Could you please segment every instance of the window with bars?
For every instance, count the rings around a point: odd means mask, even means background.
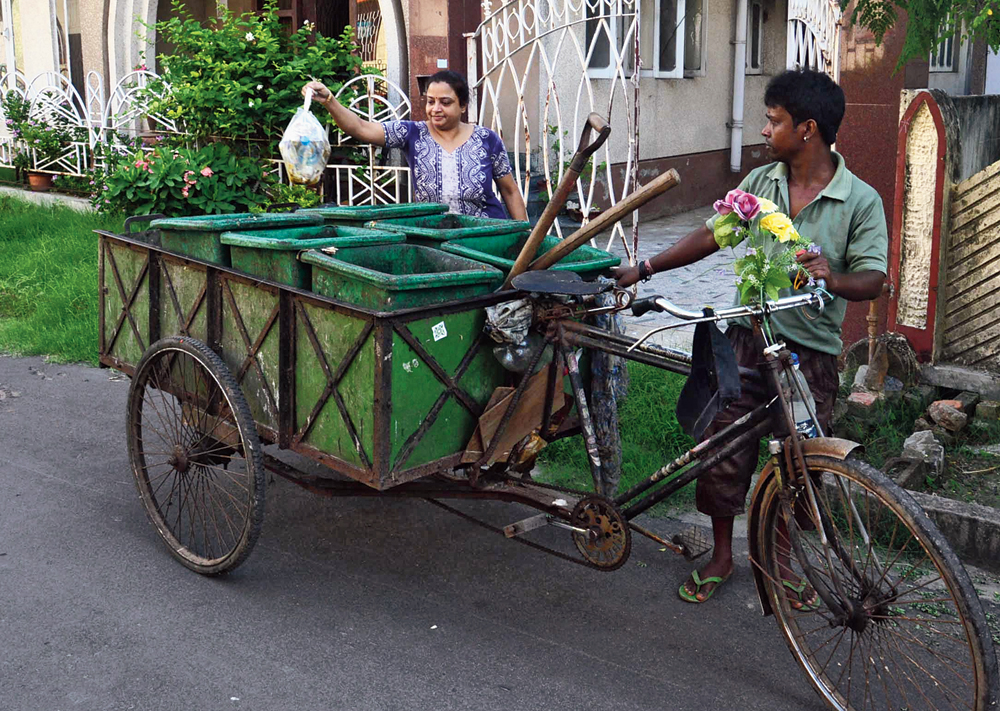
[[[653,0],[655,7],[654,45],[655,49],[653,73],[656,78],[679,78],[703,74],[705,62],[704,54],[705,16],[705,0]]]
[[[632,45],[633,41],[629,31],[634,17],[622,13],[623,8],[618,0],[586,0],[585,5],[587,15],[584,52],[589,52],[588,73],[593,78],[610,78],[617,72],[619,57],[625,74],[631,74],[634,61]]]
[[[705,0],[642,0],[641,9],[644,17],[653,16],[652,59],[644,53],[644,72],[651,68],[653,76],[660,78],[678,78],[703,75],[705,63]],[[621,15],[621,4],[616,0],[588,0],[585,5],[587,15],[585,51],[589,52],[588,73],[593,78],[611,77],[616,70],[619,56],[625,75],[630,74],[634,65],[632,27],[632,15]]]
[[[747,33],[746,62],[745,74],[761,74],[763,63],[763,20],[764,14],[762,1],[754,0],[749,3],[747,20],[748,24]]]
[[[952,26],[952,31],[950,35],[942,40],[931,53],[929,59],[929,72],[953,72],[957,70],[956,55],[957,44],[956,36],[960,33]],[[949,18],[945,26],[949,26],[952,24]]]

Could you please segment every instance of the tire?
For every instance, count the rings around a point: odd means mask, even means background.
[[[129,391],[127,421],[128,448],[136,485],[147,515],[173,556],[188,568],[206,576],[229,572],[247,559],[259,536],[264,519],[265,479],[261,446],[250,410],[234,378],[220,358],[201,341],[185,337],[167,337],[151,345],[137,365]]]
[[[791,652],[825,702],[833,709],[992,709],[997,686],[997,663],[984,613],[969,576],[940,532],[908,494],[878,471],[859,461],[810,455],[806,462],[812,474],[821,514],[817,527],[805,490],[792,490],[788,503],[783,503],[778,477],[771,478],[760,498],[758,565],[761,569],[768,598]],[[812,581],[808,587],[822,592],[815,611],[796,610],[784,582]],[[834,606],[849,600],[852,615],[838,614]],[[817,531],[821,526],[829,542],[824,546]],[[858,521],[870,535],[866,544]]]

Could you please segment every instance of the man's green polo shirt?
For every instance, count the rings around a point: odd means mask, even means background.
[[[887,273],[888,234],[882,202],[877,192],[847,169],[843,157],[834,151],[837,168],[829,184],[794,218],[793,223],[799,234],[820,245],[832,272],[849,273],[872,270]],[[842,352],[841,329],[846,309],[846,301],[839,296],[827,305],[822,315],[812,322],[799,309],[775,313],[771,319],[772,329],[783,337],[819,351],[838,355]],[[739,189],[773,201],[784,214],[790,214],[787,165],[781,161],[752,170],[739,185]],[[781,291],[782,297],[801,292],[790,288]],[[706,224],[711,231],[718,216],[714,215]],[[742,325],[749,326],[747,320],[739,320]]]

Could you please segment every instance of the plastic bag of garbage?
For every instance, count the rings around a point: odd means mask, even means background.
[[[279,144],[279,149],[291,182],[300,184],[313,185],[319,181],[327,164],[331,149],[327,130],[309,109],[313,93],[310,88],[306,93],[304,104],[297,110],[286,129]]]

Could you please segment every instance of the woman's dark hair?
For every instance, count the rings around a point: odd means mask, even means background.
[[[460,106],[467,106],[469,101],[469,86],[467,80],[460,74],[451,70],[441,70],[432,75],[427,81],[426,86],[428,87],[434,83],[444,83],[449,85],[455,93],[458,99]]]
[[[845,95],[840,86],[824,73],[810,70],[790,70],[777,75],[769,82],[765,92],[764,103],[771,108],[783,107],[792,118],[796,126],[809,119],[815,120],[824,143],[831,145],[836,141],[836,137],[845,112]]]

